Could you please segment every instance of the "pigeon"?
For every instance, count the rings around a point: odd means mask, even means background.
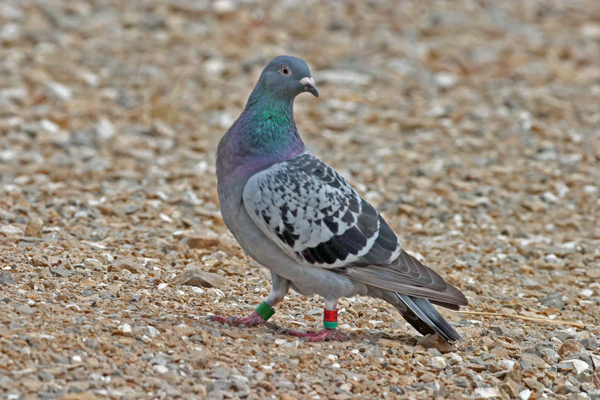
[[[293,103],[296,96],[307,91],[318,98],[319,94],[306,62],[294,56],[277,56],[265,67],[241,114],[218,143],[217,155],[218,194],[223,220],[244,251],[257,262],[271,271],[272,288],[266,299],[248,316],[243,318],[214,315],[212,319],[219,322],[247,326],[263,324],[274,326],[266,321],[276,312],[274,308],[292,289],[304,296],[319,295],[324,299],[323,330],[319,332],[299,332],[288,329],[285,333],[314,342],[332,339],[345,340],[344,335],[338,330],[337,305],[339,299],[359,295],[382,299],[392,305],[421,335],[437,334],[448,341],[460,340],[460,335],[440,314],[433,305],[455,310],[468,304],[464,295],[435,272],[405,251],[396,235],[382,217],[341,175],[310,152],[301,139],[293,115]]]

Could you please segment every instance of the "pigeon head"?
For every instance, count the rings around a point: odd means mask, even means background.
[[[292,101],[299,93],[308,92],[317,97],[319,95],[307,64],[302,59],[291,56],[278,56],[271,61],[264,69],[257,85],[261,90],[267,91],[271,94],[282,99]]]

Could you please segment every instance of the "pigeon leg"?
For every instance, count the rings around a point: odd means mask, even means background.
[[[223,316],[215,315],[210,317],[211,320],[226,324],[236,325],[253,326],[260,325],[258,324],[273,325],[268,323],[255,311],[248,316],[243,318],[235,317],[230,317],[228,318]]]
[[[324,310],[324,316],[323,320],[324,328],[321,332],[315,332],[311,331],[306,333],[299,332],[291,330],[285,330],[283,333],[301,338],[305,341],[310,342],[320,342],[331,339],[336,339],[340,341],[345,341],[345,336],[336,329],[338,324],[337,319],[337,301],[332,301],[325,299],[326,307]]]
[[[266,322],[275,312],[273,306],[280,302],[289,291],[289,281],[271,272],[273,286],[266,300],[257,307],[255,311],[245,318],[233,317],[227,317],[216,315],[210,316],[209,319],[215,321],[226,324],[249,326],[264,325],[272,329],[279,330],[281,329],[273,324]]]

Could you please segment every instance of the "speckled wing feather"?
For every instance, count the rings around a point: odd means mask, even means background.
[[[335,171],[309,153],[304,153],[289,160],[277,164],[255,175],[248,181],[243,193],[244,204],[252,219],[270,239],[274,241],[285,252],[303,265],[331,269],[357,280],[386,289],[417,296],[428,297],[438,304],[453,308],[455,304],[462,304],[467,301],[456,297],[460,292],[448,284],[436,273],[419,262],[402,250],[398,238],[374,208],[360,197],[352,187]]]
[[[254,222],[289,255],[305,265],[326,268],[344,267],[354,263],[390,263],[400,254],[400,243],[393,232],[372,206],[360,198],[354,189],[336,172],[309,153],[304,153],[289,160],[277,164],[268,169],[257,174],[248,181],[243,193],[244,204]]]

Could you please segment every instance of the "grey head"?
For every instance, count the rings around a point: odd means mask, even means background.
[[[318,92],[308,66],[305,61],[297,57],[291,56],[278,56],[271,61],[264,69],[257,84],[256,89],[269,92],[274,95],[285,100],[293,100],[299,93],[308,92],[318,97]]]

